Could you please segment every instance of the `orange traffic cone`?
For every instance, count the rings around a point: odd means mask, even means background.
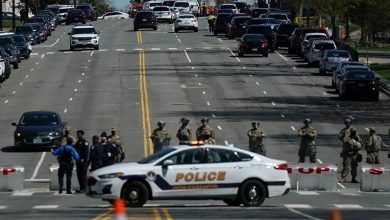
[[[126,208],[125,201],[121,199],[116,199],[114,203],[114,219],[117,220],[127,220],[126,212]]]
[[[340,212],[338,209],[334,209],[330,211],[329,216],[329,220],[342,220]]]

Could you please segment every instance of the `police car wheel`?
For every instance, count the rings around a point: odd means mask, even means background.
[[[250,206],[254,207],[259,206],[264,202],[266,195],[266,190],[264,184],[257,180],[248,180],[241,185],[239,192],[238,197],[242,203],[246,206]]]
[[[223,202],[227,204],[229,206],[240,206],[241,203],[240,203],[238,199],[224,199]]]
[[[126,201],[127,206],[132,207],[142,207],[146,202],[149,197],[149,192],[146,186],[142,182],[138,181],[132,181],[125,184],[123,189],[122,192],[122,196]]]

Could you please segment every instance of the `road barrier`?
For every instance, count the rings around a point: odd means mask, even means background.
[[[361,191],[375,192],[382,191],[390,191],[390,166],[389,164],[386,164],[382,165],[362,165],[362,172],[361,187]]]
[[[288,163],[288,171],[290,179],[291,185],[292,190],[311,190],[318,191],[316,190],[337,191],[337,164],[326,164],[304,163]]]
[[[52,190],[59,190],[59,186],[58,175],[59,164],[57,163],[51,163],[49,167],[50,178],[49,189]],[[78,190],[79,188],[79,184],[77,178],[76,167],[75,165],[72,174],[72,184],[71,186],[73,190]],[[66,187],[66,175],[64,175],[64,184],[63,186],[65,191]]]
[[[25,175],[24,168],[23,166],[5,165],[0,165],[0,191],[19,191],[24,189],[24,179]]]

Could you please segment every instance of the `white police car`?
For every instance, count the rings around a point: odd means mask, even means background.
[[[101,198],[110,202],[118,198],[126,199],[127,206],[134,207],[143,206],[147,200],[166,199],[220,199],[229,205],[236,206],[243,204],[247,206],[260,206],[264,201],[266,197],[273,197],[287,194],[291,187],[288,175],[286,162],[269,158],[244,150],[228,146],[210,145],[191,146],[181,145],[165,149],[135,163],[119,164],[106,167],[97,170],[88,175],[87,188],[87,195],[92,197]]]

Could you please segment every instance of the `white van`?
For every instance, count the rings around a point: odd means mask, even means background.
[[[178,9],[181,12],[191,12],[190,3],[187,1],[177,1],[174,3],[174,7]]]
[[[148,9],[153,10],[154,7],[158,6],[162,6],[163,2],[161,1],[147,1],[149,2],[145,2],[144,7],[144,9]]]

